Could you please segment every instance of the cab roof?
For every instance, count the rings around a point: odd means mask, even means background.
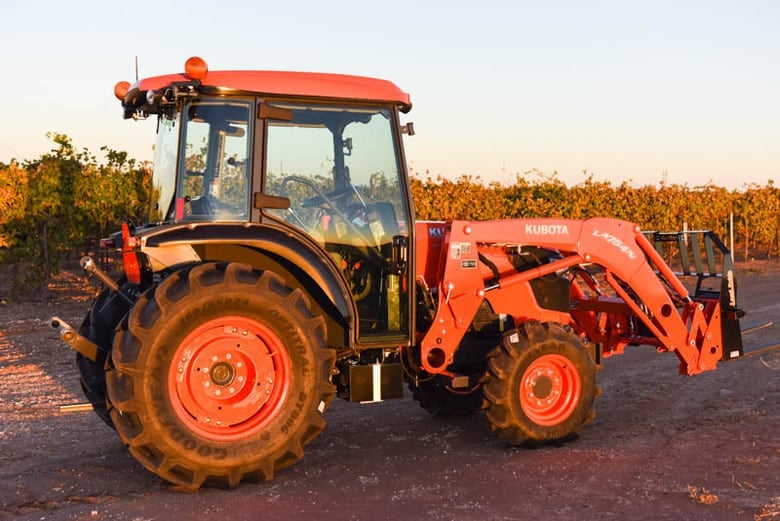
[[[150,91],[157,92],[176,84],[199,82],[198,89],[206,91],[238,92],[255,94],[341,100],[390,103],[398,106],[405,113],[411,109],[410,95],[390,81],[368,77],[339,74],[303,72],[249,70],[219,71],[209,71],[205,61],[197,57],[191,57],[184,66],[187,72],[146,78],[139,81],[131,86],[126,82],[120,82],[115,89],[115,93],[127,109],[134,105]],[[120,84],[125,84],[124,88],[118,91]]]

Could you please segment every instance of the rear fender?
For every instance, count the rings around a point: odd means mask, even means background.
[[[354,347],[356,343],[355,324],[356,310],[348,288],[342,276],[325,251],[303,234],[294,233],[289,229],[266,224],[247,225],[204,223],[205,224],[162,227],[150,230],[148,234],[141,235],[143,252],[157,261],[157,269],[162,259],[178,266],[185,262],[240,262],[249,264],[258,269],[273,271],[284,278],[290,287],[302,289],[311,298],[314,311],[323,315],[328,322],[328,345]]]

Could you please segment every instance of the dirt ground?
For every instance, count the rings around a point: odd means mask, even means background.
[[[484,414],[448,420],[430,416],[409,398],[368,406],[335,401],[326,414],[327,428],[307,449],[305,458],[267,483],[246,484],[233,491],[206,489],[196,493],[181,492],[144,469],[127,453],[115,433],[91,412],[62,413],[59,406],[83,402],[73,355],[49,327],[49,317],[58,315],[73,325],[80,324],[92,294],[73,272],[64,272],[54,288],[55,302],[44,304],[13,301],[0,289],[0,520],[73,520],[242,519],[383,520],[398,519],[470,520],[575,519],[602,520],[780,520],[780,353],[766,354],[719,365],[719,370],[691,378],[677,375],[677,358],[642,346],[606,361],[599,377],[604,392],[597,402],[597,419],[584,428],[581,438],[562,447],[531,450],[505,447],[490,431]],[[756,261],[738,265],[740,304],[749,312],[742,325],[780,320],[780,262]],[[745,337],[748,348],[780,341],[780,324]]]

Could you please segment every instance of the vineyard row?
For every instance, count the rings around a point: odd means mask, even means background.
[[[732,215],[736,257],[777,256],[780,234],[780,191],[771,180],[766,185],[750,184],[742,190],[731,190],[711,184],[699,187],[673,184],[669,185],[633,187],[626,183],[616,184],[588,179],[580,184],[569,186],[554,178],[530,181],[519,174],[514,184],[484,183],[477,177],[463,176],[455,180],[440,178],[412,179],[412,195],[415,202],[417,219],[464,219],[479,220],[527,217],[553,217],[579,219],[594,217],[609,217],[627,220],[639,224],[644,230],[675,231],[684,229],[711,229],[724,238],[729,235],[729,222]]]

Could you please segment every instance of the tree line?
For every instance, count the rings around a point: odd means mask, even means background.
[[[86,149],[77,150],[68,135],[51,133],[47,135],[56,147],[36,159],[21,161],[13,160],[8,164],[0,163],[0,264],[13,264],[17,266],[14,284],[16,291],[39,292],[43,291],[68,255],[75,249],[82,249],[89,237],[101,237],[113,231],[123,219],[139,219],[146,212],[147,190],[151,174],[150,165],[138,163],[124,152],[101,147],[103,158],[99,159]]]
[[[780,192],[771,180],[764,185],[750,184],[739,190],[731,190],[711,184],[697,187],[675,184],[647,185],[633,188],[628,182],[615,183],[595,180],[592,175],[576,185],[568,186],[553,174],[548,176],[532,171],[517,175],[514,183],[484,182],[478,177],[464,175],[456,179],[413,175],[410,185],[418,219],[433,220],[464,219],[480,220],[525,217],[556,217],[578,219],[593,217],[612,217],[635,222],[646,230],[675,231],[686,225],[690,229],[712,229],[722,237],[727,236],[729,219],[732,214],[738,253],[745,257],[749,255],[774,256],[779,254],[780,224]],[[127,153],[102,147],[100,159],[85,149],[77,150],[69,136],[53,133],[48,136],[55,146],[51,151],[31,160],[0,163],[0,264],[22,265],[15,282],[18,288],[43,290],[70,253],[84,248],[90,238],[101,238],[118,229],[122,220],[143,221],[148,200],[151,166],[128,157]]]
[[[743,258],[751,256],[771,257],[780,254],[780,191],[771,179],[764,185],[749,183],[742,190],[727,189],[711,183],[695,187],[677,184],[646,185],[634,188],[627,180],[617,184],[607,181],[597,181],[589,174],[583,182],[569,187],[554,175],[544,176],[535,170],[517,176],[513,184],[485,183],[478,177],[464,175],[455,180],[438,177],[414,178],[411,184],[417,219],[469,219],[478,220],[526,217],[552,217],[578,219],[597,217],[611,217],[637,223],[643,230],[680,231],[685,226],[690,230],[713,230],[722,238],[729,237],[729,223],[733,222],[736,256]]]

